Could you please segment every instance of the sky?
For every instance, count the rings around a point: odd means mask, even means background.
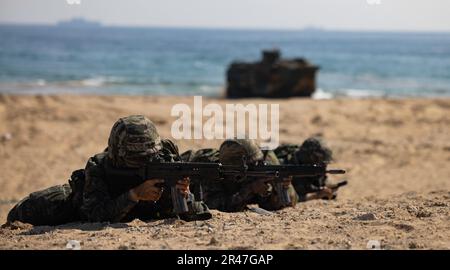
[[[79,17],[99,21],[104,25],[117,26],[195,27],[206,28],[238,28],[261,29],[302,29],[306,27],[315,27],[333,30],[406,31],[450,31],[450,0],[296,0],[120,0],[0,0],[0,23],[17,24],[54,24],[59,21]],[[76,1],[80,1],[80,4],[69,4]]]

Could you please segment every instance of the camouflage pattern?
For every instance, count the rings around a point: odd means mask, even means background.
[[[42,190],[34,192],[29,195],[16,204],[7,216],[7,222],[11,223],[15,221],[19,221],[36,225],[57,225],[74,221],[78,219],[77,211],[76,210],[71,202],[71,188],[69,184],[55,186]]]
[[[326,146],[322,139],[315,137],[311,137],[304,141],[302,145],[300,146],[298,151],[295,154],[297,160],[299,164],[317,164],[324,165],[330,163],[332,160],[332,153],[331,149]]]
[[[241,165],[243,161],[241,160],[244,156],[248,165],[262,160],[264,156],[261,150],[255,141],[246,139],[230,139],[224,141],[221,145],[219,151],[219,158],[220,162],[224,164],[235,165]]]
[[[214,148],[203,148],[205,149],[200,149],[196,151],[194,150],[189,150],[181,154],[182,160],[186,162],[217,163],[219,162],[219,150]],[[195,198],[201,201],[204,201],[204,194],[203,192],[204,188],[201,183],[204,179],[198,179],[195,178],[191,179],[190,190],[194,194]]]
[[[134,187],[128,186],[125,178],[120,186],[113,184],[110,178],[109,168],[119,169],[134,168],[142,166],[144,162],[155,157],[161,158],[167,162],[181,161],[177,146],[171,140],[161,140],[153,123],[143,116],[135,115],[119,119],[112,128],[108,143],[108,147],[105,151],[90,158],[87,163],[85,169],[74,171],[67,185],[57,186],[31,194],[16,205],[10,212],[8,216],[9,223],[16,220],[37,225],[56,225],[78,220],[97,222],[107,221],[112,222],[127,221],[137,218],[145,220],[158,218],[173,217],[172,210],[172,203],[168,192],[163,192],[161,199],[156,202],[135,202],[129,199],[129,190]],[[196,201],[191,193],[188,202],[189,212],[180,217],[188,220],[207,219],[212,217],[204,203]]]
[[[268,199],[260,200],[259,203],[260,207],[261,207],[267,210],[278,210],[287,207],[281,204],[280,203],[280,199],[279,201],[278,196],[272,186],[270,186],[271,194],[272,195],[266,198]],[[273,150],[265,150],[264,152],[263,150],[264,157],[264,161],[266,164],[273,165],[279,165],[281,164]],[[288,193],[292,203],[293,204],[289,206],[295,206],[299,199],[297,194],[293,185],[291,184],[288,188]]]
[[[300,146],[301,145],[293,144],[283,144],[274,149],[273,151],[276,156],[281,164],[287,165],[292,164],[290,165],[298,164],[295,153],[299,150]]]
[[[161,140],[152,122],[143,116],[129,116],[118,120],[113,127],[111,132],[107,151],[91,158],[88,162],[85,169],[86,183],[84,187],[81,211],[82,218],[89,221],[126,221],[138,218],[145,220],[149,219],[173,217],[171,200],[168,192],[163,192],[161,198],[156,202],[141,201],[135,202],[129,199],[128,191],[132,188],[124,183],[117,187],[109,178],[115,176],[110,174],[107,168],[132,168],[142,166],[144,162],[153,158],[162,159],[166,162],[182,161],[177,147],[171,140]],[[195,208],[187,215],[187,219],[195,219],[196,210],[201,217],[207,216],[211,217],[206,206],[199,208],[192,195],[187,204]],[[110,162],[113,167],[108,167]]]
[[[263,153],[264,157],[264,161],[268,164],[274,165],[278,165],[281,164],[278,158],[273,150],[264,150]]]
[[[153,123],[147,118],[141,115],[133,115],[127,117],[121,118],[116,122],[112,128],[108,142],[108,156],[115,167],[127,167],[131,168],[135,167],[139,167],[150,157],[157,153],[162,148],[161,143],[161,139]]]
[[[217,179],[193,179],[193,184],[201,183],[201,191],[203,195],[203,199],[209,208],[227,212],[233,212],[245,210],[248,204],[256,204],[268,210],[275,210],[280,209],[285,206],[280,205],[277,195],[271,184],[267,184],[267,196],[263,196],[254,194],[248,183],[237,182],[230,179],[221,181]],[[278,164],[276,156],[272,153],[265,156],[261,150],[255,142],[250,140],[225,140],[222,144],[219,150],[215,149],[203,149],[199,150],[193,155],[192,162],[219,162],[229,165],[240,165],[243,161],[244,156],[247,164],[254,164],[258,162],[266,162],[272,164]],[[290,193],[294,202],[297,200],[294,188],[290,186]]]
[[[185,162],[189,162],[192,158],[195,152],[194,150],[188,150],[186,151],[181,154],[180,155],[181,160]]]
[[[300,164],[309,165],[316,164],[325,165],[332,161],[332,152],[324,143],[322,139],[315,137],[311,137],[304,141],[302,145],[288,144],[281,145],[277,148],[274,151],[282,164]],[[298,195],[300,201],[305,201],[308,193],[316,192],[326,185],[327,181],[327,176],[318,176],[314,177],[298,177],[294,178],[293,185]]]
[[[219,158],[219,151],[218,149],[210,148],[204,148],[206,149],[201,149],[195,152],[192,157],[191,160],[193,162],[212,162],[217,163],[220,161]]]

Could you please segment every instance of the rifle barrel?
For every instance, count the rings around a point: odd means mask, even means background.
[[[339,169],[330,169],[332,170],[327,170],[326,173],[331,174],[345,174],[346,172],[345,170]]]

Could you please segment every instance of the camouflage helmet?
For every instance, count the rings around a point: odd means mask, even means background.
[[[298,151],[296,151],[295,156],[296,160],[301,164],[319,164],[321,165],[329,163],[332,159],[332,151],[324,143],[320,138],[316,137],[311,137],[304,141],[300,147]]]
[[[205,149],[200,149],[195,152],[190,160],[192,162],[219,162],[219,150],[214,148],[203,148]]]
[[[242,158],[245,157],[247,164],[250,164],[263,159],[264,156],[261,150],[257,144],[254,140],[244,139],[230,139],[226,140],[221,144],[219,152],[219,159],[221,163],[226,164],[234,165],[238,165],[242,164]]]
[[[116,167],[140,167],[144,162],[150,158],[162,148],[161,139],[153,123],[147,118],[141,115],[133,115],[121,118],[113,125],[108,142],[108,156]]]

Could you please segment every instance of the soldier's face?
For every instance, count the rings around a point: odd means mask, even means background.
[[[160,152],[153,153],[153,151],[151,152],[127,152],[124,158],[127,167],[133,168],[137,168],[144,167],[147,163],[159,160],[161,159],[159,153]]]

